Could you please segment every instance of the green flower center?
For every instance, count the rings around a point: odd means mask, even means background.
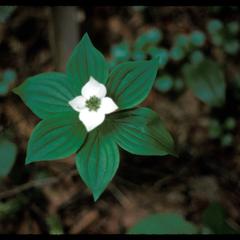
[[[96,111],[100,108],[101,102],[101,101],[98,97],[94,96],[93,96],[88,100],[86,102],[86,107],[89,108],[89,111]]]

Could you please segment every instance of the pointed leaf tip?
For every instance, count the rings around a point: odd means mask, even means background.
[[[116,173],[119,165],[119,153],[117,144],[108,136],[104,135],[104,128],[97,128],[91,132],[82,148],[77,155],[76,159],[76,163],[77,169],[82,179],[91,191],[94,201],[96,202],[107,187],[110,182]]]
[[[95,202],[98,200],[102,193],[96,192],[91,193],[93,194],[94,203]]]
[[[11,90],[14,94],[19,95],[19,87],[16,87]]]
[[[82,39],[88,38],[86,39],[90,40],[90,38],[87,32],[85,32],[82,37]]]

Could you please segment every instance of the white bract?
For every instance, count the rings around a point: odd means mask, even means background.
[[[79,112],[79,118],[82,122],[86,128],[88,132],[92,130],[101,124],[104,120],[106,114],[110,114],[118,109],[118,107],[112,99],[106,96],[107,92],[106,87],[100,83],[92,77],[90,77],[89,81],[82,87],[81,92],[82,95],[76,97],[69,102],[69,104],[75,111]]]

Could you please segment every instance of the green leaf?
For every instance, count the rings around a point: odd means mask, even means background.
[[[138,61],[146,59],[146,55],[144,51],[140,50],[137,50],[133,51],[132,55],[132,59],[136,61]]]
[[[198,30],[196,30],[192,32],[190,36],[191,42],[193,45],[199,47],[203,46],[206,40],[206,37],[204,33]]]
[[[17,152],[17,148],[15,144],[8,140],[4,138],[1,138],[0,141],[0,157],[1,155],[0,162],[0,177],[4,177],[8,175],[12,168],[14,164],[16,158]]]
[[[8,19],[17,7],[18,6],[0,6],[0,23],[4,23],[7,19],[8,21]]]
[[[15,71],[11,69],[8,69],[4,71],[3,74],[3,82],[7,84],[8,85],[9,85],[15,81],[17,77],[16,73]]]
[[[132,110],[117,112],[108,117],[109,123],[112,127],[113,136],[120,147],[129,152],[133,154],[144,155],[158,155],[160,156],[170,154],[176,156],[173,139],[161,120],[159,118],[157,114],[151,110],[147,108],[140,108]]]
[[[180,78],[176,78],[174,81],[174,86],[173,87],[175,91],[179,92],[183,90],[185,86],[184,85],[184,81]]]
[[[0,81],[0,96],[4,96],[7,95],[9,88],[8,90],[8,85],[4,83],[1,83]]]
[[[205,57],[202,51],[198,50],[196,50],[192,52],[190,56],[190,60],[193,64],[197,64],[204,60]]]
[[[88,81],[90,76],[92,76],[99,82],[105,84],[107,80],[108,76],[108,65],[104,57],[93,45],[87,33],[85,33],[81,40],[74,49],[67,63],[66,71],[71,80],[71,84],[74,88],[78,90],[79,96],[82,86]]]
[[[213,34],[220,31],[223,27],[223,25],[221,21],[217,19],[212,19],[214,20],[210,20],[207,25],[207,29],[210,34]]]
[[[211,38],[212,43],[216,46],[219,47],[224,44],[224,38],[220,33],[216,33],[212,35]]]
[[[212,231],[212,230],[205,226],[202,226],[200,230],[199,234],[214,234]]]
[[[222,128],[219,122],[220,121],[218,121],[214,119],[212,119],[211,121],[210,119],[209,126],[209,137],[213,139],[216,139],[221,137],[222,132]]]
[[[130,53],[129,46],[127,42],[121,42],[121,43],[114,45],[111,49],[111,54],[114,60],[121,62],[124,61],[128,60],[130,57]]]
[[[225,45],[224,43],[224,48],[225,52],[231,55],[233,55],[237,54],[240,48],[240,45],[238,40],[232,39],[234,40],[230,40],[226,41]]]
[[[172,47],[170,51],[170,56],[174,61],[178,61],[182,60],[185,56],[185,53],[183,49],[179,47]]]
[[[131,234],[197,234],[198,232],[198,228],[191,223],[185,220],[181,215],[173,213],[163,213],[159,214],[153,214],[148,216],[141,220],[135,225],[131,228],[129,229],[128,233]]]
[[[234,35],[238,33],[240,29],[240,26],[238,22],[237,21],[233,21],[227,24],[227,28],[230,33]]]
[[[165,74],[160,77],[156,79],[156,81],[154,85],[157,90],[162,92],[166,92],[172,89],[173,85],[173,80],[171,76],[167,74]]]
[[[224,208],[217,202],[214,202],[209,205],[209,207],[204,211],[203,216],[203,221],[204,225],[211,229],[215,234],[233,234],[240,233],[230,227],[226,221],[226,213]]]
[[[156,45],[162,40],[162,33],[159,29],[155,28],[152,29],[139,36],[136,41],[134,46],[136,50],[146,50],[149,46]]]
[[[133,107],[142,102],[148,95],[152,87],[157,74],[158,66],[158,58],[150,61],[146,61],[128,62],[120,64],[114,68],[109,77],[107,84],[107,88],[108,94],[116,103],[120,109],[128,109]]]
[[[151,56],[155,58],[158,57],[159,61],[159,66],[162,70],[168,62],[169,58],[169,54],[167,49],[163,48],[151,47],[148,52]]]
[[[93,194],[95,202],[100,196],[114,176],[118,168],[119,164],[119,153],[117,145],[114,142],[110,135],[106,135],[102,132],[103,126],[101,126],[91,132],[88,136],[86,142],[80,151],[77,155],[76,162],[77,168],[80,175]]]
[[[51,118],[43,120],[37,125],[33,131],[28,143],[26,164],[37,161],[50,160],[61,159],[69,156],[77,151],[81,146],[85,139],[86,133],[85,127],[81,123],[78,118],[78,113],[73,112],[71,113],[60,114]]]
[[[232,134],[230,133],[226,133],[228,134],[223,135],[221,139],[221,145],[224,147],[228,147],[232,145],[233,145],[234,139]]]
[[[225,120],[224,124],[224,128],[228,130],[232,130],[236,127],[237,123],[236,125],[236,121],[233,117],[229,117]]]
[[[20,96],[24,102],[38,117],[43,119],[48,118],[58,113],[72,112],[72,109],[68,103],[68,101],[73,99],[77,94],[76,89],[73,88],[67,76],[61,73],[53,72],[47,72],[30,77],[22,84],[18,87],[12,90],[13,92]]]
[[[189,64],[185,66],[183,70],[185,78],[187,84],[192,90],[195,95],[201,100],[211,106],[216,106],[218,107],[224,104],[225,100],[225,81],[223,73],[218,65],[211,60],[207,59],[202,61],[198,64]]]
[[[190,40],[188,35],[184,34],[178,34],[175,39],[174,43],[177,48],[182,48],[186,50],[189,48],[189,40]]]

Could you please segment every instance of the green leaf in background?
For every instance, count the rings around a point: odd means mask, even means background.
[[[141,12],[145,10],[147,7],[145,6],[131,6],[133,10]]]
[[[227,28],[230,33],[234,35],[238,33],[240,29],[240,26],[238,22],[236,21],[231,21],[233,22],[229,22],[227,25]]]
[[[163,69],[168,62],[169,58],[169,54],[167,49],[163,48],[151,47],[153,48],[150,48],[148,52],[151,56],[151,57],[156,58],[160,59],[159,60],[159,68]]]
[[[193,31],[190,35],[190,40],[193,45],[199,47],[203,46],[206,40],[206,37],[204,33],[198,30]]]
[[[211,121],[210,119],[209,126],[209,137],[212,139],[216,139],[221,137],[222,133],[222,128],[218,120],[212,119]]]
[[[140,61],[145,59],[146,57],[146,55],[144,51],[140,50],[136,50],[134,51],[133,51],[132,55],[132,59],[136,61]]]
[[[204,60],[204,56],[205,57],[202,51],[198,50],[196,50],[192,52],[190,56],[190,61],[195,64],[197,64]]]
[[[183,48],[185,50],[187,50],[189,46],[190,41],[188,40],[190,40],[188,35],[184,34],[178,34],[175,39],[174,44],[176,47]]]
[[[218,64],[211,60],[207,59],[197,64],[189,64],[185,66],[183,70],[186,83],[191,89],[196,96],[201,100],[211,106],[219,107],[223,105],[225,101],[225,87],[226,89],[224,75],[221,69]]]
[[[213,19],[209,21],[207,25],[207,29],[210,34],[214,34],[214,33],[218,32],[223,29],[223,24],[220,20],[216,19]]]
[[[162,39],[162,33],[159,29],[155,28],[152,29],[139,36],[136,41],[135,44],[134,48],[137,50],[147,50],[147,48],[153,45],[157,45]]]
[[[229,117],[225,120],[224,124],[224,128],[228,130],[233,130],[236,126],[236,121],[233,117]]]
[[[9,90],[7,85],[3,83],[0,83],[0,96],[4,96],[7,95],[8,91]]]
[[[172,137],[156,113],[151,110],[147,108],[140,108],[121,112],[116,112],[109,117],[110,121],[108,122],[114,127],[113,136],[116,140],[120,147],[129,152],[133,154],[144,155],[158,155],[160,156],[169,154],[175,156],[176,154],[174,147],[174,142]]]
[[[224,37],[221,35],[223,34],[215,33],[211,36],[211,41],[214,45],[218,47],[223,45],[224,41]]]
[[[0,23],[4,23],[7,19],[8,21],[8,19],[17,7],[15,6],[0,6]]]
[[[224,134],[221,139],[221,145],[224,147],[228,147],[232,145],[233,145],[234,139],[232,134],[230,133],[226,133],[228,134]]]
[[[93,130],[88,136],[86,142],[79,153],[77,154],[76,163],[78,171],[81,177],[93,194],[95,202],[100,196],[114,176],[118,168],[119,164],[119,153],[118,148],[116,144],[110,136],[105,135],[101,132],[102,126]]]
[[[73,99],[76,95],[76,89],[73,89],[67,76],[61,73],[53,72],[47,72],[30,77],[22,84],[18,87],[13,90],[17,95],[19,95],[24,102],[38,117],[43,119],[48,118],[56,114],[61,113],[72,112],[72,109],[68,103],[69,100]]]
[[[121,42],[121,43],[114,45],[111,49],[111,55],[113,58],[114,59],[119,62],[125,61],[129,60],[130,56],[130,51],[129,46],[127,42]]]
[[[157,74],[158,66],[158,59],[147,61],[127,62],[120,64],[114,68],[109,77],[107,84],[108,95],[114,100],[120,109],[128,109],[133,107],[142,102],[146,98],[150,91],[153,85],[155,78]]]
[[[11,69],[8,69],[3,72],[3,77],[2,81],[7,84],[11,84],[12,83],[16,80],[17,76],[15,71]]]
[[[17,152],[17,146],[13,143],[7,139],[3,138],[0,138],[0,177],[4,177],[8,175],[12,168],[14,164],[16,158]]]
[[[203,215],[202,220],[205,226],[206,226],[212,230],[214,234],[236,234],[240,232],[233,229],[233,228],[229,226],[229,225],[226,221],[226,213],[224,208],[217,202],[214,202],[209,205],[209,207],[204,211]]]
[[[107,80],[108,76],[108,65],[104,57],[101,52],[96,49],[93,45],[87,33],[85,33],[81,40],[78,44],[74,49],[67,63],[66,72],[69,77],[70,84],[74,87],[74,89],[78,90],[78,95],[80,95],[80,91],[84,84],[88,81],[90,76],[92,76],[99,82],[105,84]]]
[[[26,163],[36,162],[37,161],[50,160],[61,159],[69,156],[77,151],[81,146],[85,140],[86,132],[85,128],[78,118],[78,114],[74,112],[70,113],[60,114],[51,118],[43,120],[35,127],[28,143]]]
[[[214,234],[211,229],[205,226],[202,226],[200,230],[199,234]]]
[[[144,218],[138,222],[131,228],[129,229],[128,234],[196,234],[200,231],[199,230],[196,226],[189,222],[184,219],[181,215],[173,213],[161,213],[157,214],[153,214],[148,216]]]
[[[176,78],[174,81],[174,85],[173,86],[174,90],[178,92],[183,90],[185,86],[184,83],[184,81],[180,78]]]
[[[158,91],[162,92],[166,92],[172,89],[173,85],[173,80],[171,76],[167,74],[165,74],[161,76],[156,79],[154,86]]]
[[[16,73],[15,71],[11,69],[8,69],[4,71],[0,74],[0,96],[6,96],[9,91],[9,89],[11,85],[16,79]]]
[[[224,47],[225,52],[231,55],[233,55],[237,54],[240,48],[240,45],[239,40],[235,39],[237,40],[234,39],[233,40],[229,40],[225,42]]]
[[[170,56],[174,61],[178,61],[182,60],[185,56],[185,53],[183,49],[179,47],[172,47],[170,51]]]

